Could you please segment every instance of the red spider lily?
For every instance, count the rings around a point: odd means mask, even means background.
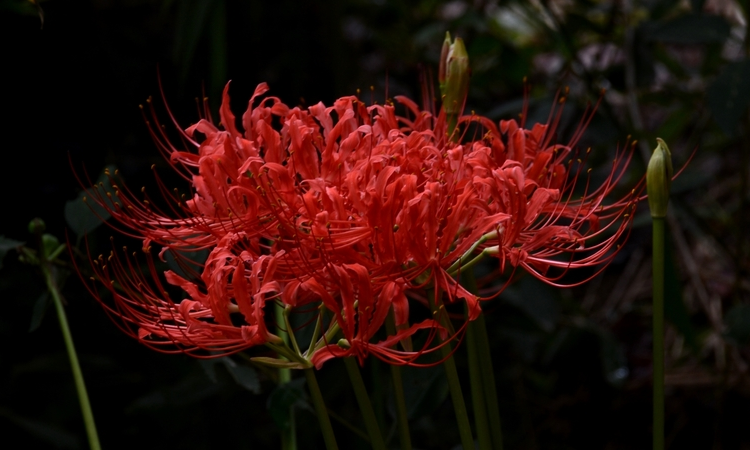
[[[159,257],[204,249],[212,250],[197,279],[189,280],[169,270],[163,273],[167,284],[184,291],[185,300],[172,301],[150,256],[146,277],[132,260],[115,255],[93,261],[97,277],[111,292],[115,302],[104,307],[123,323],[121,327],[147,345],[166,351],[182,351],[199,356],[216,356],[264,344],[276,345],[282,342],[266,328],[265,307],[272,301],[292,308],[324,311],[308,325],[328,328],[298,359],[319,366],[332,357],[373,355],[395,364],[415,364],[418,357],[440,345],[434,332],[446,333],[433,318],[411,323],[410,294],[428,286],[442,293],[445,302],[466,301],[469,321],[479,316],[479,298],[458,283],[454,276],[484,254],[499,256],[502,270],[506,261],[556,285],[561,275],[547,276],[549,267],[564,269],[607,264],[627,229],[633,197],[604,206],[604,200],[621,176],[628,159],[616,164],[605,184],[573,201],[572,192],[580,173],[565,164],[587,121],[567,146],[551,144],[556,122],[526,130],[514,121],[501,122],[499,128],[486,118],[464,117],[458,124],[475,121],[489,130],[483,139],[459,144],[448,138],[444,113],[436,117],[405,97],[395,97],[410,117],[397,116],[395,104],[366,106],[355,97],[342,97],[329,108],[320,103],[307,109],[289,108],[274,96],[255,101],[269,89],[265,84],[258,85],[241,120],[243,132],[231,110],[227,84],[220,109],[221,129],[208,116],[182,133],[183,141],[198,151],[183,150],[171,144],[153,112],[152,135],[170,163],[193,184],[190,199],[162,189],[172,211],[161,211],[155,203],[118,187],[113,208],[100,194],[97,199],[130,235],[143,239],[144,250],[160,245]],[[422,330],[429,330],[424,348],[416,351],[398,350],[396,344]],[[392,310],[398,332],[385,336],[383,324]],[[335,339],[339,329],[344,340]]]
[[[501,232],[476,247],[500,259],[501,273],[507,261],[514,267],[522,267],[539,279],[552,285],[562,287],[582,284],[603,270],[616,254],[621,244],[627,237],[642,183],[624,197],[613,202],[608,198],[624,174],[632,156],[635,143],[626,144],[624,154],[618,154],[602,184],[596,188],[591,187],[588,178],[589,168],[583,192],[576,192],[576,185],[582,175],[584,161],[577,159],[577,168],[573,169],[575,147],[596,110],[595,106],[584,118],[568,144],[552,144],[562,109],[550,114],[551,119],[546,125],[536,124],[531,130],[523,128],[525,110],[520,127],[515,120],[501,121],[499,128],[485,118],[473,116],[463,118],[463,122],[478,121],[488,130],[484,140],[489,141],[488,148],[477,144],[467,160],[474,174],[480,198],[487,202],[491,211],[505,213],[510,216]],[[570,268],[599,267],[597,271],[585,280],[567,284],[560,280]],[[551,267],[561,269],[550,275]]]

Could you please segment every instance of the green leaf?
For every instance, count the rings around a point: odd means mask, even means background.
[[[67,202],[64,211],[66,222],[69,226],[79,238],[92,231],[99,226],[111,216],[104,207],[94,200],[96,198],[102,198],[107,199],[106,194],[109,193],[114,196],[115,192],[106,173],[114,174],[116,166],[108,165],[99,177],[95,186],[81,192],[76,199]],[[110,208],[114,208],[114,204],[110,200],[106,200]]]
[[[736,344],[742,346],[750,344],[750,304],[737,304],[730,309],[725,316],[724,321],[726,328],[725,335],[727,339]]]
[[[0,269],[4,268],[3,267],[3,260],[9,250],[15,249],[24,245],[24,242],[18,241],[12,239],[6,238],[0,234]]]
[[[730,25],[723,17],[717,16],[697,14],[687,14],[682,16],[672,19],[660,24],[654,28],[649,37],[651,41],[656,41],[665,43],[682,44],[695,44],[722,43],[729,37],[730,31]]]
[[[35,331],[40,325],[49,304],[49,292],[45,291],[39,296],[35,302],[34,306],[30,325],[29,332]]]
[[[728,136],[733,136],[737,131],[738,125],[750,103],[750,65],[750,58],[727,64],[708,89],[707,94],[708,105],[712,112],[715,120]]]
[[[303,388],[305,384],[305,378],[297,378],[275,388],[268,397],[267,408],[272,419],[281,430],[288,430],[291,423],[291,416],[293,407],[312,410],[306,399],[305,393]]]

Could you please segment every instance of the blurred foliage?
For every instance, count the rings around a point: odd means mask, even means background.
[[[25,183],[3,176],[5,211],[0,241],[1,335],[9,342],[1,357],[0,430],[8,441],[25,442],[36,448],[83,448],[85,440],[64,348],[39,275],[18,263],[15,250],[27,238],[26,223],[33,216],[43,216],[50,232],[66,240],[95,255],[108,252],[110,232],[80,200],[84,194],[71,172],[98,174],[105,165],[115,164],[131,187],[156,186],[149,167],[163,168],[136,107],[148,94],[159,95],[160,85],[177,121],[185,126],[196,119],[194,97],[208,96],[214,111],[225,81],[230,80],[237,109],[261,80],[289,105],[327,102],[373,86],[372,101],[400,94],[420,99],[420,80],[434,78],[444,32],[462,37],[467,44],[473,74],[467,108],[495,119],[517,117],[522,105],[524,76],[531,86],[529,122],[546,122],[555,92],[569,88],[559,139],[573,133],[588,103],[603,100],[580,145],[591,148],[592,179],[602,176],[629,134],[641,143],[620,188],[629,189],[640,179],[657,136],[668,142],[678,168],[695,155],[673,186],[669,226],[667,293],[667,443],[670,448],[746,449],[750,441],[745,425],[750,421],[750,239],[746,238],[750,223],[750,40],[747,27],[750,5],[747,0],[647,0],[623,2],[611,0],[457,1],[417,0],[332,0],[325,2],[202,0],[46,0],[44,30],[40,30],[36,7],[29,1],[0,0],[1,57],[13,70],[2,70],[6,109],[12,116],[3,143],[6,153],[33,160],[12,166]],[[639,212],[630,240],[606,271],[578,289],[556,290],[523,276],[499,298],[485,305],[508,448],[549,449],[643,449],[650,443],[650,229],[645,209]],[[76,279],[65,283],[68,313],[105,449],[142,446],[180,448],[276,448],[285,412],[294,404],[303,448],[323,448],[301,381],[279,390],[272,376],[238,358],[207,362],[151,352],[122,335]],[[459,439],[441,370],[404,370],[414,442],[425,448],[447,448]],[[340,420],[333,423],[345,448],[368,448],[356,430],[363,428],[342,364],[333,361],[320,372],[322,390]],[[393,410],[385,368],[374,363],[368,383],[383,399],[386,424],[392,424]],[[464,356],[458,352],[459,370],[466,371]],[[180,182],[166,176],[167,187]]]

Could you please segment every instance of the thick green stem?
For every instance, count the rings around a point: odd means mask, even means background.
[[[470,423],[467,412],[454,359],[451,354],[451,346],[447,342],[442,348],[442,356],[447,359],[443,363],[449,383],[449,388],[459,429],[461,441],[464,450],[474,450],[474,443]]]
[[[474,450],[474,442],[471,427],[463,395],[457,370],[453,356],[450,342],[445,342],[441,349],[441,353],[444,360],[443,364],[449,384],[449,390],[454,407],[462,445],[465,450]],[[452,328],[444,308],[436,306],[439,304],[439,292],[435,291],[428,293],[428,297],[433,314],[443,327],[449,330]]]
[[[386,446],[381,433],[374,410],[362,378],[359,368],[355,359],[347,356],[344,360],[347,371],[355,393],[356,398],[362,414],[372,447],[376,450],[386,450]]]
[[[101,448],[92,411],[83,376],[78,360],[72,337],[67,320],[63,305],[62,297],[55,281],[52,269],[49,264],[43,263],[41,267],[44,274],[48,289],[53,298],[64,339],[72,370],[90,447],[93,450],[100,450]]]
[[[664,266],[665,262],[664,253],[665,218],[653,218],[653,257],[652,261],[653,271],[653,450],[664,450]]]
[[[338,448],[336,440],[322,394],[318,385],[313,368],[303,369],[305,374],[308,386],[324,439],[327,450],[337,450]]]
[[[472,321],[467,324],[467,340],[466,344],[468,352],[469,368],[473,410],[479,445],[480,450],[491,450],[492,448],[485,400],[486,392],[482,377],[479,349],[479,345],[477,337],[476,323]],[[471,293],[477,293],[476,281],[472,269],[461,273],[461,282]]]
[[[478,319],[474,322],[477,341],[480,366],[481,370],[488,416],[490,431],[492,438],[493,448],[499,450],[503,450],[503,443],[502,432],[497,393],[491,353],[484,315],[480,315]]]
[[[403,387],[403,381],[401,371],[401,367],[392,363],[390,367],[393,383],[399,439],[401,450],[412,450],[412,445],[410,435],[407,410]],[[386,320],[386,328],[388,335],[395,335],[396,330],[393,313],[392,310]]]
[[[474,411],[480,448],[487,448],[502,449],[502,434],[492,360],[484,315],[480,314],[478,318],[470,323],[467,330],[467,346],[469,350],[469,365],[472,384],[472,397],[474,401]],[[461,281],[469,291],[476,294],[478,291],[473,271],[469,270],[461,273]],[[477,389],[475,394],[475,386],[481,386],[481,390]],[[488,429],[486,434],[484,428]]]
[[[288,412],[289,418],[288,427],[281,430],[281,446],[282,450],[296,450],[297,446],[296,437],[296,424],[294,412],[294,406],[290,406]],[[277,303],[275,306],[275,315],[277,326],[277,333],[283,340],[288,345],[290,336],[293,337],[288,317],[283,306]],[[278,380],[279,385],[283,385],[291,381],[291,370],[287,368],[280,368]],[[282,355],[281,359],[286,359]]]
[[[470,322],[467,329],[467,344],[472,401],[474,416],[474,420],[477,431],[479,446],[480,450],[491,450],[492,448],[488,421],[485,400],[486,393],[484,389],[478,353],[478,344],[476,334],[476,323]]]

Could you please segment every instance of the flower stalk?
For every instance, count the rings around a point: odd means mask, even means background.
[[[293,404],[288,409],[289,420],[288,427],[281,430],[281,444],[282,450],[297,450],[296,433],[296,423]],[[277,326],[277,333],[287,346],[289,342],[289,339],[294,337],[288,318],[287,310],[282,305],[275,303],[274,307]],[[278,383],[280,386],[291,382],[291,369],[287,368],[278,368]],[[282,355],[280,358],[285,359]],[[296,340],[294,343],[296,348]]]
[[[476,320],[471,323],[475,330],[477,345],[477,351],[482,378],[482,385],[484,389],[488,419],[493,448],[499,450],[503,450],[503,443],[502,432],[497,393],[491,353],[484,315],[480,315]]]
[[[87,434],[90,450],[100,450],[101,448],[93,414],[83,376],[66,316],[63,305],[63,301],[54,277],[54,268],[50,266],[49,261],[45,260],[41,266],[48,289],[53,299],[60,325],[74,378],[75,384]]]
[[[317,381],[313,368],[303,369],[316,413],[327,450],[338,450],[338,447],[324,399]]]
[[[38,266],[42,271],[48,291],[52,296],[74,379],[89,444],[90,450],[100,450],[101,448],[93,414],[83,375],[64,308],[64,300],[56,279],[56,270],[55,263],[60,254],[66,250],[67,246],[59,243],[58,239],[52,235],[44,233],[46,226],[43,220],[35,218],[28,225],[29,232],[36,236],[38,252],[25,247],[19,248],[21,261]]]
[[[470,450],[474,449],[474,441],[472,433],[471,426],[466,407],[455,362],[452,353],[452,348],[449,341],[442,343],[441,350],[441,355],[444,360],[443,365],[449,385],[449,390],[453,404],[460,435],[461,444],[464,450]],[[445,329],[451,331],[451,326],[447,315],[439,300],[439,289],[434,289],[428,293],[427,297],[434,316],[438,316],[438,320]],[[441,339],[437,335],[436,339]]]
[[[664,272],[665,258],[664,253],[665,237],[665,220],[669,197],[669,190],[673,173],[671,154],[667,145],[662,139],[657,138],[657,146],[653,153],[648,165],[646,178],[648,199],[652,218],[653,244],[652,248],[653,290],[653,437],[653,450],[660,450],[664,449],[664,328]]]
[[[376,418],[374,410],[368,394],[358,366],[356,361],[353,357],[344,358],[345,365],[351,382],[354,389],[355,395],[362,414],[366,429],[370,439],[370,442],[374,450],[386,450],[386,446]]]
[[[403,380],[400,366],[396,365],[390,365],[391,377],[392,377],[395,400],[396,415],[400,447],[401,450],[411,450],[412,446],[409,428],[408,414],[406,404],[403,385]],[[396,335],[396,330],[393,312],[391,311],[386,321],[386,330],[389,335]]]
[[[469,355],[469,365],[474,413],[480,449],[502,449],[502,433],[492,360],[484,315],[480,314],[476,320],[470,322],[467,327],[467,344]],[[461,279],[466,288],[473,293],[477,293],[476,279],[472,269],[461,273]]]

